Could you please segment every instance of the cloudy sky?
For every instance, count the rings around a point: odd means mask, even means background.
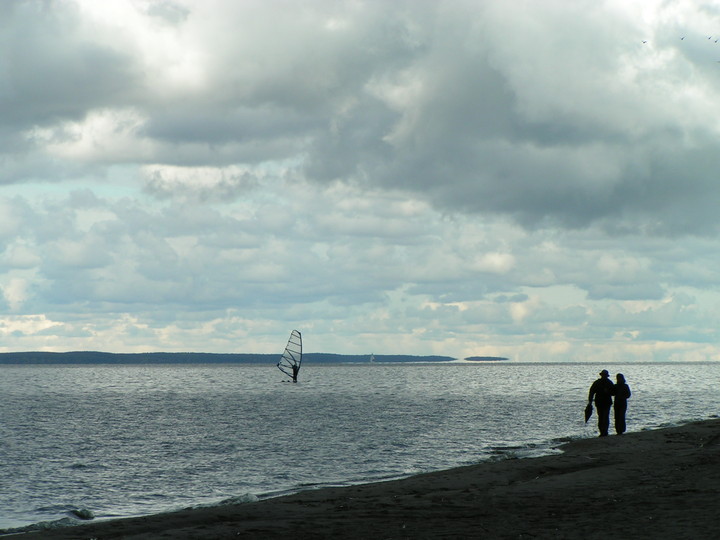
[[[280,352],[292,328],[303,331],[306,351],[363,354],[503,355],[519,361],[579,361],[720,360],[720,2],[685,1],[325,0],[7,0],[0,2],[0,350]]]

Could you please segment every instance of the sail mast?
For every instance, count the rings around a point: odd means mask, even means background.
[[[277,366],[282,372],[291,378],[293,382],[297,382],[297,378],[302,362],[302,338],[301,333],[297,330],[293,330],[290,335],[288,342]]]

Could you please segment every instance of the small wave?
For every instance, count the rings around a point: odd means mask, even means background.
[[[43,521],[22,527],[5,529],[0,529],[0,535],[26,533],[48,530],[51,530],[75,526],[84,521],[92,520],[95,516],[90,510],[83,508],[74,508],[67,511],[69,516],[55,520]]]
[[[211,508],[229,505],[240,504],[245,504],[260,501],[259,497],[251,493],[246,493],[246,494],[230,497],[219,502],[210,503],[195,505],[191,507],[195,509],[200,508]]]
[[[44,530],[58,529],[59,528],[76,525],[78,521],[71,518],[61,518],[63,519],[48,521],[44,521],[18,528],[0,529],[0,535],[34,532]]]
[[[95,516],[93,512],[85,508],[76,508],[78,509],[73,509],[68,512],[75,518],[85,521],[95,519]]]
[[[509,459],[518,459],[536,457],[561,453],[563,452],[555,447],[567,441],[558,439],[550,442],[550,444],[541,444],[531,443],[523,445],[507,445],[491,446],[487,448],[488,455],[487,456],[489,461],[499,461]]]
[[[525,446],[506,445],[508,446],[490,446],[489,449],[492,453],[497,454],[505,453],[510,452],[522,450],[526,448]]]
[[[109,467],[105,465],[96,463],[89,464],[87,463],[77,462],[66,466],[67,469],[74,471],[86,471],[107,470]]]
[[[72,505],[50,505],[35,508],[35,512],[42,514],[65,514],[69,517],[84,520],[94,519],[94,515],[92,511],[84,507]]]
[[[247,494],[231,497],[220,502],[219,505],[239,504],[256,502],[260,499],[256,495],[249,493],[245,493]]]

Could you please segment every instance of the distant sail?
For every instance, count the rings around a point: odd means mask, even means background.
[[[370,363],[374,363],[375,361],[375,357],[374,353],[371,353],[370,360],[369,358]]]
[[[302,360],[302,340],[301,333],[294,329],[291,334],[283,354],[277,366],[280,370],[291,378],[293,382],[297,382],[297,376],[301,366]]]

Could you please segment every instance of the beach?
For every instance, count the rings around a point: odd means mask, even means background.
[[[507,459],[413,476],[405,479],[339,488],[323,488],[255,502],[180,511],[164,514],[84,524],[73,527],[5,537],[25,539],[222,539],[229,538],[268,539],[408,539],[497,538],[501,539],[634,538],[711,539],[720,535],[720,420],[714,419],[669,428],[577,440],[561,446],[562,453],[538,458]]]

